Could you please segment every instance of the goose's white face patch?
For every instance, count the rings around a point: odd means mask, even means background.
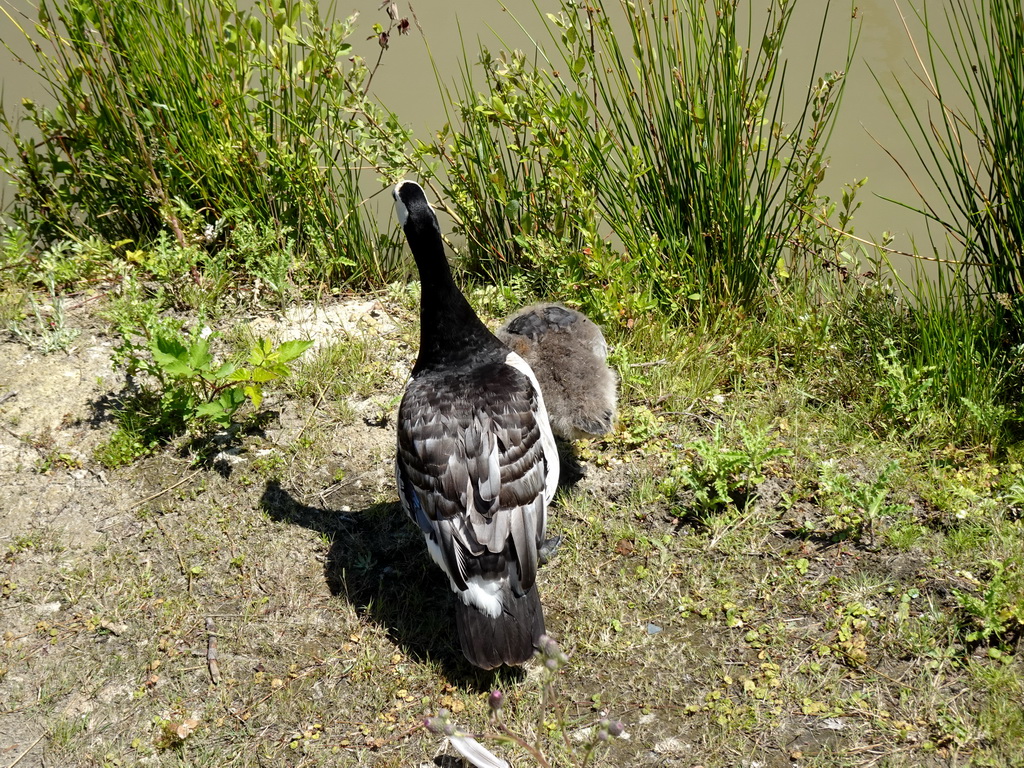
[[[399,189],[407,182],[403,180],[397,183],[393,190],[393,196],[395,203],[396,213],[400,224],[403,228],[408,218],[408,209],[401,199],[399,193]]]

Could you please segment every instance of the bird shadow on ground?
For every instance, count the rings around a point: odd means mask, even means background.
[[[500,672],[485,672],[470,665],[460,653],[454,617],[453,595],[444,575],[429,557],[421,535],[406,518],[398,502],[372,504],[362,509],[345,512],[308,506],[298,501],[274,479],[267,483],[261,498],[261,506],[272,519],[313,530],[329,538],[330,544],[324,567],[325,582],[333,595],[347,600],[360,615],[382,627],[395,644],[407,655],[420,662],[439,665],[452,684],[478,691],[490,690],[499,678],[506,684],[523,678],[522,670],[505,669]]]

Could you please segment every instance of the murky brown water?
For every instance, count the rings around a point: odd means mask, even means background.
[[[914,53],[893,0],[858,0],[857,17],[863,26],[855,62],[849,74],[845,101],[830,144],[831,166],[822,189],[837,199],[843,184],[865,176],[870,179],[859,195],[864,204],[853,222],[859,236],[878,238],[884,229],[896,233],[895,248],[910,250],[912,237],[924,245],[924,224],[921,218],[879,197],[916,202],[914,188],[881,146],[887,147],[914,171],[913,152],[869,70],[869,66],[886,86],[894,89],[894,77],[923,98],[923,90],[912,71],[917,69]],[[444,124],[444,110],[429,57],[432,53],[445,83],[458,77],[462,46],[460,32],[469,50],[475,50],[478,37],[496,49],[495,34],[499,34],[509,47],[528,47],[530,38],[496,0],[453,3],[449,0],[416,0],[415,15],[422,32],[395,39],[374,82],[374,92],[422,136]],[[823,0],[802,0],[793,20],[785,51],[790,60],[789,101],[795,104],[807,81],[824,5]],[[45,94],[36,78],[8,52],[0,48],[0,82],[7,109],[16,109],[23,96],[45,101]],[[841,1],[833,2],[819,73],[843,67],[850,16],[849,7]],[[384,19],[379,0],[365,0],[349,6],[339,2],[339,11],[359,10],[362,28],[368,36],[370,24]],[[11,19],[0,12],[0,37],[20,54],[28,56],[28,48]],[[530,0],[507,0],[510,7],[536,35],[541,26]],[[0,5],[25,26],[24,14],[35,17],[27,0],[0,0]],[[910,8],[910,0],[900,0],[913,30],[924,41]],[[375,42],[356,38],[368,59],[376,54]],[[0,204],[9,201],[12,195],[6,190],[0,194]]]

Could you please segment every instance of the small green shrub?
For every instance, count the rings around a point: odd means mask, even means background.
[[[0,167],[13,178],[17,190],[10,214],[31,240],[49,248],[70,238],[129,244],[142,249],[163,231],[181,248],[198,247],[210,255],[225,250],[238,270],[252,267],[252,229],[275,244],[255,265],[259,276],[281,296],[292,251],[311,279],[330,284],[379,282],[394,269],[397,245],[364,210],[360,174],[366,164],[386,166],[407,133],[368,96],[375,66],[371,68],[350,43],[357,17],[324,19],[317,4],[308,0],[276,0],[250,7],[228,0],[129,0],[112,4],[95,0],[45,0],[38,7],[38,23],[22,30],[36,57],[25,63],[48,85],[48,104],[23,100],[19,119],[0,109],[0,129],[9,137],[14,150],[0,149]],[[372,43],[374,51],[382,56],[386,47]]]
[[[203,327],[185,335],[179,323],[152,314],[152,303],[141,305],[142,324],[123,331],[114,354],[115,364],[124,367],[128,380],[137,388],[116,411],[118,427],[111,439],[98,450],[96,458],[109,467],[130,462],[168,440],[189,430],[228,427],[241,407],[248,402],[255,411],[261,406],[265,385],[290,375],[290,364],[313,343],[307,340],[286,341],[276,347],[267,339],[256,339],[244,353],[228,360],[216,362],[210,344],[218,335]]]
[[[824,462],[819,469],[817,500],[824,512],[824,530],[817,533],[826,533],[836,540],[851,539],[860,540],[866,532],[873,547],[875,539],[874,525],[881,518],[898,516],[907,509],[906,505],[889,502],[890,484],[894,476],[899,470],[899,463],[893,460],[883,468],[872,482],[854,482],[850,476],[838,471],[834,462]]]
[[[169,433],[171,428],[149,423],[144,426],[135,411],[124,408],[117,412],[116,416],[118,424],[111,436],[97,447],[93,457],[104,466],[110,469],[128,465],[155,449],[160,443],[159,435]],[[140,411],[150,410],[135,403],[135,407]]]
[[[1024,577],[1021,557],[1014,557],[1004,561],[990,560],[985,563],[992,573],[987,583],[978,583],[978,592],[970,593],[960,590],[954,592],[964,617],[965,639],[968,643],[992,644],[1005,649],[1024,633]]]
[[[32,295],[28,297],[30,315],[23,318],[13,318],[7,321],[7,328],[16,339],[30,348],[40,352],[44,355],[60,351],[66,351],[80,333],[78,329],[68,326],[66,322],[63,298],[50,293],[50,303],[45,312]]]
[[[768,430],[751,430],[742,425],[737,428],[743,445],[737,449],[729,447],[725,433],[720,424],[716,424],[710,438],[699,438],[686,445],[684,449],[695,454],[695,461],[680,461],[662,485],[662,491],[673,505],[673,513],[681,517],[693,514],[701,515],[715,512],[728,505],[742,505],[750,501],[765,478],[763,472],[767,463],[777,458],[792,455],[789,450],[775,444]]]
[[[885,352],[876,354],[877,364],[881,374],[875,385],[878,391],[880,411],[888,427],[908,430],[927,428],[933,416],[939,383],[935,377],[935,366],[907,369],[891,342]]]

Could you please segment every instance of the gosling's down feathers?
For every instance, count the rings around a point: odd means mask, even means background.
[[[430,556],[446,573],[456,597],[458,634],[463,652],[471,664],[486,669],[523,663],[531,657],[545,624],[535,579],[546,529],[547,508],[557,487],[559,462],[541,390],[530,367],[487,329],[455,284],[445,254],[436,217],[419,185],[405,180],[394,187],[396,209],[422,279],[420,352],[398,412],[396,478],[402,506],[424,535]]]
[[[495,334],[500,340],[526,360],[536,375],[545,399],[553,432],[567,441],[601,435],[612,430],[616,413],[617,375],[607,366],[607,345],[600,328],[581,313],[560,304],[543,303],[524,308],[510,316]]]

